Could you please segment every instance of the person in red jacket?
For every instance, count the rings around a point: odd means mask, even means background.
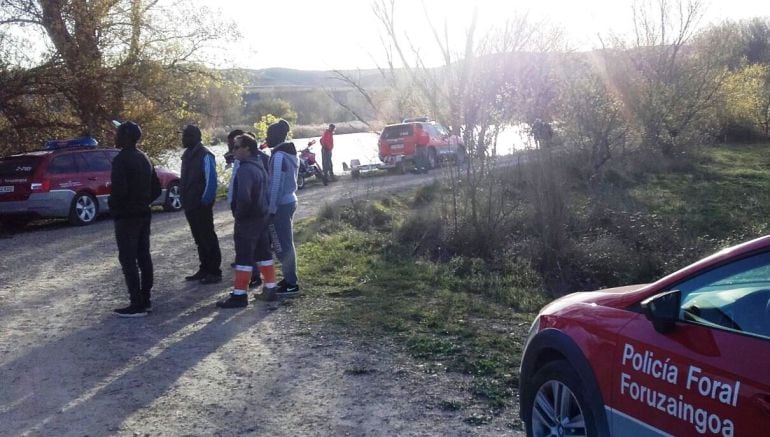
[[[416,139],[414,164],[415,164],[415,173],[427,173],[430,167],[428,156],[427,147],[430,141],[429,135],[426,131],[421,123],[416,123],[414,127]]]
[[[335,129],[335,124],[330,124],[328,128],[324,133],[320,140],[320,143],[322,147],[322,165],[324,174],[327,179],[332,180],[336,179],[333,172],[332,159],[332,151],[334,146],[333,141],[333,133]]]

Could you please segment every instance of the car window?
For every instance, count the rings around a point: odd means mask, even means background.
[[[440,135],[434,125],[430,124],[423,124],[423,127],[430,136],[435,138],[440,136]]]
[[[441,125],[436,124],[434,126],[439,135],[444,136],[448,136],[449,134],[447,130]]]
[[[770,338],[770,252],[764,252],[719,267],[680,283],[675,288],[680,290],[682,296],[680,312],[680,320],[687,322],[701,324]]]
[[[52,174],[73,173],[77,172],[78,168],[74,154],[66,154],[53,158],[48,168],[48,172]]]
[[[30,176],[35,170],[39,162],[39,158],[33,157],[21,157],[17,158],[10,158],[0,159],[0,177],[9,178]]]
[[[413,129],[412,124],[404,124],[398,125],[388,126],[384,128],[382,135],[384,139],[396,139],[406,137],[412,135]]]
[[[89,152],[80,154],[83,159],[82,163],[84,166],[85,171],[99,172],[110,171],[111,169],[111,160],[108,155],[102,152]]]

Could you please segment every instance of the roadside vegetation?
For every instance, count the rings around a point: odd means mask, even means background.
[[[603,208],[596,210],[587,200],[591,193],[567,164],[560,175],[568,197],[562,255],[555,262],[537,258],[545,252],[538,237],[536,206],[527,200],[527,183],[520,175],[537,163],[496,170],[511,190],[505,200],[510,212],[503,227],[507,232],[490,235],[462,231],[454,234],[451,216],[442,211],[442,198],[451,195],[450,183],[432,184],[408,194],[351,200],[324,207],[317,217],[298,225],[299,263],[307,295],[325,304],[300,306],[300,316],[364,341],[392,344],[418,362],[426,373],[455,372],[463,376],[470,401],[445,399],[438,408],[474,411],[465,418],[469,423],[483,424],[489,416],[500,414],[515,403],[519,357],[533,316],[546,302],[566,292],[648,282],[721,248],[767,232],[770,205],[767,143],[699,148],[691,152],[685,165],[659,172],[624,172],[618,169],[603,190]]]

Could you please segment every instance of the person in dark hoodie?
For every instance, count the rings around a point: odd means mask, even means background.
[[[197,248],[200,264],[198,271],[192,275],[185,277],[186,281],[199,281],[203,284],[208,284],[220,282],[222,278],[221,265],[221,253],[213,222],[213,207],[215,199],[217,186],[217,178],[214,155],[201,144],[201,132],[197,126],[187,125],[182,132],[182,142],[185,150],[182,156],[181,177],[181,191],[182,203],[189,226]]]
[[[236,258],[234,289],[227,299],[219,301],[216,305],[221,308],[242,308],[248,306],[248,297],[247,292],[255,264],[260,253],[258,246],[263,245],[262,252],[266,251],[269,257],[269,245],[262,237],[266,232],[269,221],[268,196],[268,176],[256,141],[251,135],[241,135],[236,137],[234,144],[234,155],[240,164],[233,183],[231,206],[234,219],[234,230],[233,234]],[[271,301],[276,299],[275,287],[264,286],[262,293],[255,295],[255,299]],[[264,275],[264,282],[275,284],[275,275],[272,265],[272,256],[269,272],[260,265],[259,269]]]
[[[299,288],[296,267],[296,256],[293,238],[293,216],[296,210],[297,202],[297,186],[298,162],[296,149],[293,143],[286,140],[290,127],[286,120],[280,120],[267,128],[267,144],[272,150],[269,165],[270,190],[269,209],[271,220],[270,231],[272,244],[277,256],[281,263],[283,278],[278,284],[277,296],[281,298],[294,297],[299,295]]]
[[[118,257],[129,293],[130,303],[128,307],[113,310],[120,317],[144,317],[151,308],[151,290],[153,286],[153,266],[150,251],[151,213],[150,204],[161,194],[161,187],[153,165],[147,156],[136,147],[142,135],[140,126],[128,120],[118,126],[114,144],[121,150],[113,160],[111,172],[111,194],[107,202],[114,220],[115,233],[118,250]]]

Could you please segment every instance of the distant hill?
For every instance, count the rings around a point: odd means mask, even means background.
[[[270,68],[255,70],[229,70],[225,74],[244,76],[246,80],[246,93],[257,92],[264,90],[316,89],[321,88],[331,89],[340,88],[348,88],[347,84],[340,80],[334,71],[302,70],[283,68]],[[342,71],[345,75],[354,78],[362,85],[366,87],[373,87],[384,86],[384,81],[379,71],[375,69]]]

